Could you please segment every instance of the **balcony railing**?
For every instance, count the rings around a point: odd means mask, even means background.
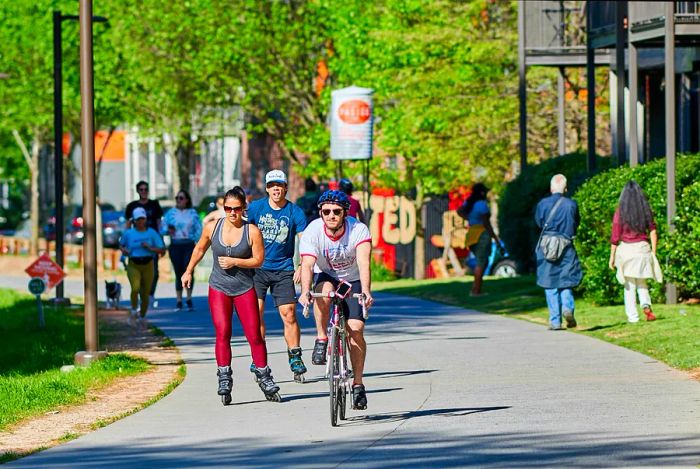
[[[525,23],[525,48],[528,53],[549,53],[554,54],[585,53],[585,16],[581,1],[529,1],[524,3]]]

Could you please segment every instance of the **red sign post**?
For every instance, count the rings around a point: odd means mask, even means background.
[[[48,289],[52,289],[66,277],[66,274],[57,263],[56,264],[46,252],[38,258],[28,267],[25,270],[31,278],[40,277],[45,281]]]

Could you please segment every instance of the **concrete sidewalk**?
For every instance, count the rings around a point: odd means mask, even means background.
[[[278,314],[267,310],[269,361],[281,389],[283,403],[267,403],[247,369],[251,359],[238,322],[234,322],[234,381],[233,406],[223,407],[218,396],[213,353],[213,331],[204,294],[206,285],[197,285],[196,312],[174,312],[174,299],[161,300],[161,309],[148,314],[150,319],[179,345],[188,368],[186,380],[167,397],[143,411],[66,444],[11,463],[11,467],[333,467],[340,465],[351,467],[695,467],[700,461],[700,383],[646,356],[577,334],[547,331],[544,326],[404,297],[380,294],[367,325],[368,357],[366,369],[369,407],[365,412],[349,411],[349,419],[337,428],[330,427],[327,383],[322,377],[323,369],[309,364],[314,335],[312,320],[300,316],[309,383],[295,384],[289,370]],[[160,297],[174,295],[172,285],[160,285]]]

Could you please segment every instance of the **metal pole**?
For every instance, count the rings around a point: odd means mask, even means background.
[[[630,166],[633,167],[639,164],[638,132],[637,123],[638,84],[638,59],[636,46],[629,40],[629,130],[629,138]]]
[[[63,171],[63,159],[62,142],[63,134],[62,107],[62,15],[60,11],[53,11],[53,40],[54,54],[53,58],[54,72],[54,168],[55,202],[55,238],[56,262],[62,269],[64,266],[63,246],[64,242]],[[53,303],[60,304],[68,304],[71,302],[64,298],[64,285],[61,281],[56,287],[56,296]]]
[[[592,46],[590,4],[586,4],[586,32],[587,36],[586,55],[587,97],[587,170],[591,172],[596,170],[596,128],[595,105],[595,51]]]
[[[626,158],[626,150],[625,127],[624,117],[625,111],[625,101],[624,97],[625,89],[625,39],[624,18],[626,14],[626,2],[620,1],[616,3],[616,63],[615,72],[617,80],[617,94],[616,99],[617,103],[616,116],[617,131],[616,160],[618,166],[625,164]]]
[[[94,137],[93,70],[92,15],[92,0],[80,0],[80,82],[81,104],[81,129],[83,201],[84,257],[85,314],[85,340],[86,352],[91,353],[98,352],[97,296],[97,267],[96,244],[96,206]]]
[[[519,116],[520,138],[520,171],[522,172],[527,164],[527,135],[526,78],[525,47],[525,14],[523,2],[518,2],[518,48],[519,70]]]
[[[566,153],[565,132],[565,106],[564,97],[565,93],[564,80],[564,67],[559,67],[559,74],[557,78],[558,90],[558,151],[559,155],[563,155]]]
[[[665,66],[665,124],[666,158],[667,204],[667,221],[669,233],[674,231],[673,219],[676,211],[675,194],[675,160],[676,156],[675,127],[675,41],[674,14],[674,2],[666,2],[665,7],[665,31],[664,44]],[[666,283],[666,304],[673,304],[677,303],[677,290],[674,284]]]

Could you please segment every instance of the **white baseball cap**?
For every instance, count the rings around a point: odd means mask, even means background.
[[[133,210],[132,217],[132,219],[135,220],[142,218],[147,218],[147,213],[144,208],[138,207]]]
[[[267,184],[275,182],[280,183],[287,184],[287,178],[284,172],[280,170],[270,170],[266,175],[265,179],[265,183]]]

